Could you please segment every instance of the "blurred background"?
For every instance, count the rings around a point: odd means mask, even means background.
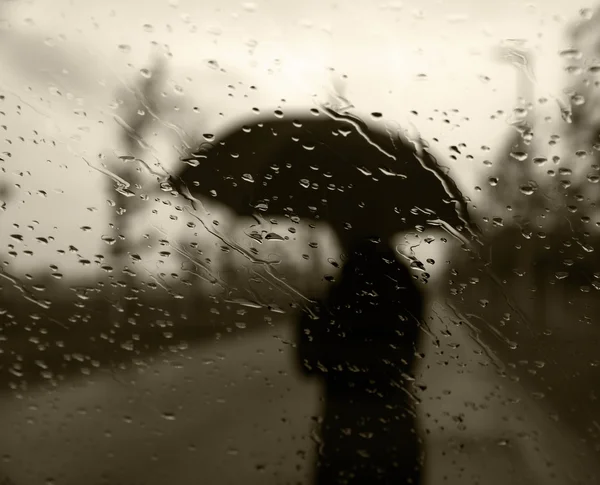
[[[135,0],[92,2],[77,0],[1,0],[0,5],[0,415],[0,477],[5,484],[74,484],[311,483],[322,388],[300,373],[295,359],[295,320],[308,300],[324,293],[339,273],[342,249],[334,231],[324,221],[243,218],[211,199],[193,207],[168,184],[169,176],[186,167],[186,154],[247,121],[269,113],[305,113],[326,105],[356,115],[370,127],[418,135],[458,185],[485,237],[474,251],[434,226],[396,233],[398,259],[410,265],[429,301],[413,388],[427,457],[427,484],[600,483],[600,424],[597,298],[600,276],[595,249],[598,238],[598,115],[596,111],[600,53],[596,5],[564,1],[483,3],[472,0],[435,1],[343,2]]]

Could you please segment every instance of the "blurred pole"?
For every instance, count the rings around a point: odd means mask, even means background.
[[[572,185],[566,189],[565,193],[569,198],[581,194],[590,198],[592,203],[600,204],[600,191],[597,184],[588,181],[588,175],[600,175],[591,168],[600,161],[598,146],[600,132],[600,97],[598,93],[598,58],[600,58],[600,7],[596,7],[592,16],[586,19],[579,19],[570,26],[567,37],[569,41],[568,48],[562,52],[561,56],[565,62],[564,71],[577,74],[569,76],[569,85],[565,92],[569,95],[572,108],[572,121],[567,127],[569,146],[572,153],[578,153],[587,152],[584,159],[578,158],[573,170]],[[579,216],[572,221],[578,229],[585,230],[580,224]]]
[[[515,69],[517,102],[513,112],[511,123],[514,132],[509,138],[501,155],[495,166],[492,176],[499,179],[494,191],[496,202],[506,207],[511,206],[510,212],[517,223],[521,222],[528,223],[530,217],[539,204],[536,195],[537,185],[531,164],[530,147],[534,134],[533,126],[535,117],[534,104],[535,95],[533,66],[531,53],[523,41],[516,39],[510,39],[499,45],[496,55],[501,62],[508,63]],[[530,185],[534,195],[524,195],[523,187]]]
[[[533,318],[542,328],[546,325],[547,315],[547,290],[550,282],[551,262],[546,260],[544,241],[536,235],[542,228],[539,217],[543,214],[546,203],[533,169],[533,156],[531,148],[535,130],[535,76],[531,53],[524,41],[517,39],[509,39],[499,46],[497,53],[500,60],[511,64],[516,70],[516,84],[517,104],[513,111],[513,119],[511,124],[515,131],[509,138],[492,175],[498,181],[494,191],[496,202],[503,206],[503,213],[511,216],[508,232],[513,224],[520,228],[521,232],[528,235],[529,243],[523,244],[521,250],[517,252],[517,257],[513,259],[514,247],[509,250],[508,258],[519,266],[532,267],[532,282],[536,290],[533,306]]]

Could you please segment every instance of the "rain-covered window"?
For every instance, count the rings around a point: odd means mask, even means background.
[[[600,242],[600,7],[562,0],[490,2],[470,0],[343,1],[115,0],[0,0],[0,485],[393,484],[600,484],[599,246]]]

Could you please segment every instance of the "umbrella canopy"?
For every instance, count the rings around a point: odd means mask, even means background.
[[[429,223],[440,225],[442,221],[459,230],[470,225],[466,204],[455,183],[437,164],[431,155],[417,145],[412,147],[400,133],[370,127],[352,115],[341,115],[327,109],[305,113],[285,114],[279,111],[235,126],[228,133],[214,141],[204,144],[184,161],[187,165],[171,182],[180,192],[196,197],[207,197],[226,205],[242,217],[258,213],[274,216],[286,215],[293,222],[306,219],[329,223],[344,247],[367,237],[388,238],[399,232]]]

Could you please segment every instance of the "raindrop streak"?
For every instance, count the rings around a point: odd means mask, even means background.
[[[256,302],[241,298],[235,298],[237,299],[225,300],[224,299],[225,302],[230,303],[236,304],[245,307],[259,309],[259,308],[263,308],[264,305],[262,305]]]
[[[11,282],[16,289],[23,293],[25,299],[45,309],[49,309],[51,305],[51,302],[46,300],[39,300],[28,291],[20,282],[17,278],[10,275],[0,266],[0,277],[1,277]]]
[[[372,176],[372,172],[367,169],[368,168],[362,167],[356,167],[363,175],[368,176]]]

